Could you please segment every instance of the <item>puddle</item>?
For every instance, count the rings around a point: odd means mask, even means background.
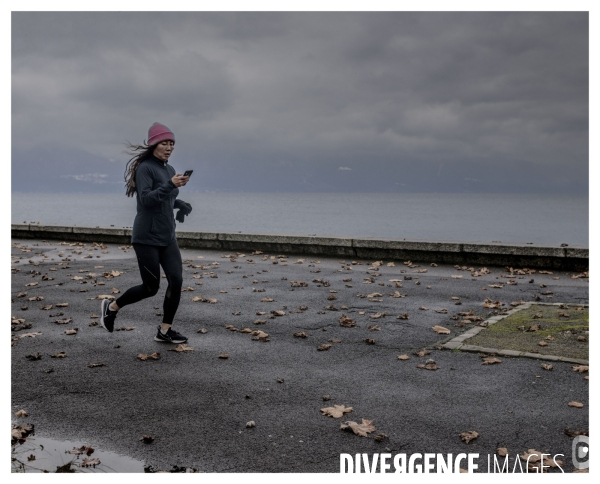
[[[98,450],[88,443],[72,441],[61,441],[48,438],[35,436],[33,432],[22,442],[13,440],[11,447],[11,472],[16,473],[116,473],[154,473],[158,472],[179,473],[197,473],[198,469],[174,466],[170,469],[160,469],[130,457],[108,451]],[[88,448],[92,449],[88,454],[83,452],[78,455],[70,452],[76,449]],[[99,463],[91,465],[87,465],[90,461]]]
[[[105,473],[146,473],[144,462],[111,452],[94,449],[89,456],[87,454],[75,455],[68,452],[89,445],[82,442],[62,441],[31,435],[22,443],[16,443],[11,446],[11,472],[24,473],[62,472]],[[84,459],[97,459],[101,463],[91,466],[84,466]]]

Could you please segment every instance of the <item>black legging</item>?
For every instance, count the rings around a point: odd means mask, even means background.
[[[167,279],[168,285],[163,304],[163,323],[172,324],[176,312],[180,301],[182,284],[182,261],[180,252],[176,239],[166,247],[134,243],[133,247],[136,253],[143,284],[129,289],[115,301],[119,308],[139,301],[157,294],[160,284],[160,265],[163,269]]]

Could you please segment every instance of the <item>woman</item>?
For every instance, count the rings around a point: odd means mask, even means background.
[[[149,129],[147,143],[138,146],[130,145],[130,154],[134,155],[127,164],[125,173],[126,195],[131,197],[135,192],[137,201],[137,211],[132,232],[132,244],[136,254],[142,280],[142,284],[129,289],[111,304],[107,299],[102,301],[100,322],[102,326],[110,332],[114,331],[114,324],[117,313],[123,307],[154,295],[158,292],[161,275],[159,266],[163,267],[168,283],[163,306],[163,320],[154,339],[159,342],[184,343],[188,338],[172,329],[172,323],[180,301],[182,282],[182,260],[175,233],[174,209],[179,209],[178,220],[183,221],[183,215],[188,215],[192,209],[191,205],[177,198],[179,191],[178,187],[185,186],[190,177],[178,174],[167,162],[174,148],[175,138],[171,130],[165,126],[155,122]]]

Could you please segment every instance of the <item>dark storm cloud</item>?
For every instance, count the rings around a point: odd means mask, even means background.
[[[190,12],[178,13],[124,12],[67,13],[13,12],[12,31],[13,189],[25,189],[24,172],[35,170],[48,186],[48,176],[56,176],[56,189],[66,189],[66,183],[85,183],[90,172],[116,186],[123,173],[123,140],[142,142],[151,123],[158,120],[175,130],[178,145],[172,162],[179,168],[200,168],[199,187],[226,190],[482,190],[585,190],[587,185],[588,145],[588,13],[401,12],[237,13]],[[79,162],[62,162],[67,155]]]

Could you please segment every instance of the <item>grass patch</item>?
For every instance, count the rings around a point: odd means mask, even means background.
[[[582,308],[582,310],[575,310],[575,306],[569,306],[569,309],[561,309],[557,306],[531,305],[530,307],[519,311],[490,326],[465,342],[466,344],[494,348],[521,351],[589,360],[589,344],[587,331],[589,331],[589,308]],[[540,325],[540,329],[536,331],[523,331],[528,329],[536,324]],[[546,347],[539,346],[540,340],[549,343]],[[559,317],[558,312],[568,314],[569,318]],[[533,319],[533,316],[541,314],[542,318]],[[585,341],[578,341],[579,336],[585,337]]]

